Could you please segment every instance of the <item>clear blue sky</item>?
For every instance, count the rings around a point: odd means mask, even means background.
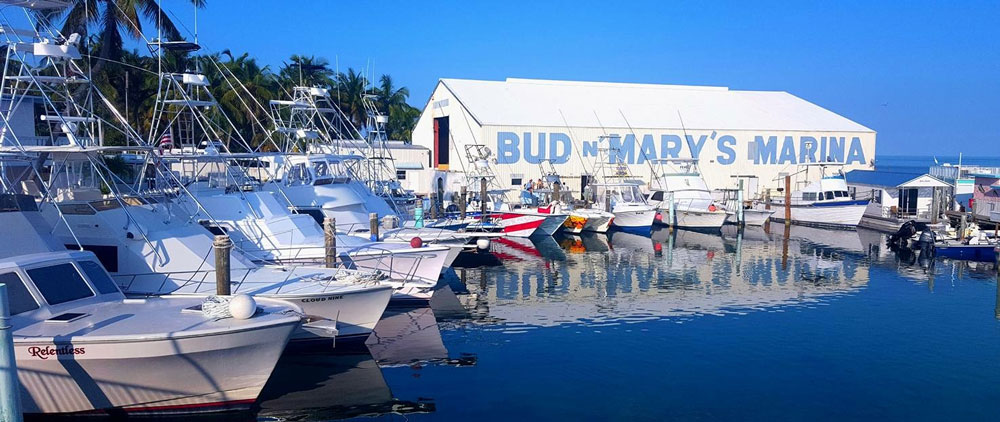
[[[374,61],[376,74],[388,73],[411,91],[410,103],[422,108],[437,80],[442,77],[503,80],[507,77],[728,86],[734,89],[787,91],[854,120],[878,131],[878,154],[1000,154],[1000,2],[961,2],[957,3],[840,1],[809,5],[768,1],[723,3],[683,2],[547,2],[543,1],[459,2],[276,1],[207,0],[207,7],[199,12],[199,38],[209,50],[247,51],[275,69],[292,53],[324,57],[341,68],[363,69]],[[163,3],[191,27],[193,10],[181,0]]]

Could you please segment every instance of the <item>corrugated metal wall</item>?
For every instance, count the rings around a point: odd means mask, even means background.
[[[611,136],[612,143],[619,146],[620,158],[629,164],[629,169],[638,178],[649,183],[651,171],[647,158],[698,157],[706,183],[713,189],[735,188],[737,182],[733,176],[757,176],[759,191],[783,186],[782,175],[795,173],[802,162],[831,161],[847,163],[845,170],[874,168],[876,136],[875,132],[761,131],[729,130],[699,130],[695,131],[637,128],[541,127],[487,125],[480,126],[448,89],[439,84],[414,130],[413,143],[434,150],[433,118],[448,116],[450,123],[452,172],[462,170],[465,156],[464,146],[473,143],[486,144],[497,158],[495,168],[501,180],[515,188],[511,183],[512,176],[520,176],[522,182],[540,177],[540,159],[554,160],[556,169],[572,190],[579,191],[580,176],[593,170],[597,155],[596,141],[603,136]],[[803,184],[805,178],[800,175],[795,178]]]

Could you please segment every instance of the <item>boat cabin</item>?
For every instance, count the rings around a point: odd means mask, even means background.
[[[117,286],[92,253],[83,251],[67,251],[30,254],[0,260],[0,283],[6,284],[11,314],[14,318],[41,320],[47,323],[66,323],[88,316],[83,313],[69,312],[74,308],[84,305],[110,301],[118,301],[126,299]]]
[[[636,181],[626,181],[617,183],[593,183],[588,185],[585,189],[585,196],[594,204],[604,204],[606,200],[610,202],[612,209],[617,204],[621,203],[646,204],[645,197],[640,188],[641,183]]]
[[[871,199],[861,225],[874,228],[882,228],[877,221],[890,223],[884,228],[891,231],[907,220],[930,222],[936,221],[936,217],[942,213],[954,190],[953,185],[928,174],[871,170],[853,170],[847,174],[848,193],[858,199]]]

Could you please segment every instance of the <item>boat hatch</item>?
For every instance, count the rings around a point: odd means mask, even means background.
[[[45,322],[56,323],[68,323],[83,318],[89,314],[83,313],[71,312],[67,312],[52,317],[45,320]]]

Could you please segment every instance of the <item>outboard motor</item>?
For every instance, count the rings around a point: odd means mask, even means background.
[[[920,252],[922,257],[926,257],[932,260],[936,252],[935,248],[936,238],[936,233],[928,228],[921,232],[918,242]]]
[[[899,230],[895,234],[891,234],[887,242],[891,250],[895,250],[907,247],[909,239],[917,233],[915,221],[911,220],[902,224]]]

